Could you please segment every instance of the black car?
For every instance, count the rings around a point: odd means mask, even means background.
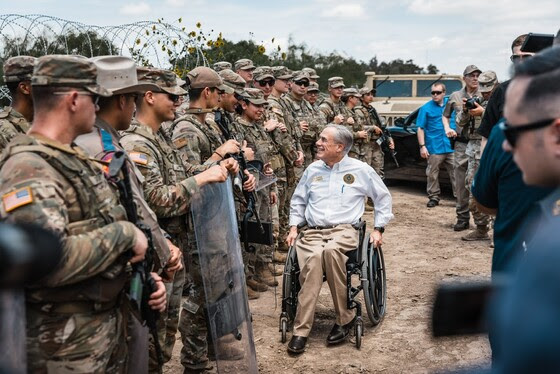
[[[384,169],[385,179],[389,181],[394,180],[399,180],[414,181],[426,183],[427,179],[426,172],[427,160],[420,157],[419,145],[417,137],[417,132],[416,119],[418,115],[419,107],[406,117],[395,120],[394,126],[387,127],[394,141],[396,156],[399,166],[398,168],[390,155],[385,152],[384,163]],[[441,168],[439,178],[441,185],[451,186],[451,182],[448,174],[445,168]]]

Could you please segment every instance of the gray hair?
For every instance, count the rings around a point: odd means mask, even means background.
[[[353,134],[346,126],[338,124],[330,124],[325,127],[325,129],[334,129],[334,139],[333,139],[336,143],[344,145],[344,149],[343,149],[345,156],[349,152],[353,144]]]

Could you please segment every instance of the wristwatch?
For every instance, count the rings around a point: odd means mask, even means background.
[[[374,227],[374,230],[378,231],[383,234],[385,230],[385,228],[383,227]]]
[[[425,144],[420,144],[422,145],[419,145],[420,150],[422,147],[425,147]]]

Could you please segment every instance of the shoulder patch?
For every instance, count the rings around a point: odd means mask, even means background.
[[[274,113],[278,115],[283,116],[283,113],[281,109],[274,107],[273,108],[272,106],[271,111]]]
[[[188,142],[186,141],[188,140],[183,137],[182,137],[173,141],[173,143],[177,149],[183,148],[183,147],[187,145]]]
[[[146,154],[138,152],[130,152],[129,155],[130,159],[135,163],[141,165],[147,165],[148,161],[148,157]]]
[[[26,205],[33,202],[33,196],[30,187],[24,187],[17,190],[4,194],[2,198],[3,203],[5,211],[8,212],[12,211],[19,207]]]

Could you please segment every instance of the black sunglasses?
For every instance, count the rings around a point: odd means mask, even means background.
[[[298,86],[309,87],[310,84],[309,81],[305,80],[301,80],[297,81],[294,81],[293,83]]]
[[[499,127],[502,131],[506,139],[513,149],[516,145],[516,143],[521,133],[535,130],[546,127],[552,124],[556,119],[556,118],[552,119],[548,119],[518,126],[512,126],[504,122],[500,123]]]
[[[443,93],[443,91],[431,91],[431,95],[439,95]]]
[[[265,79],[267,80],[257,81],[259,85],[263,87],[267,85],[271,87],[274,86],[275,82],[275,80],[273,79]]]
[[[175,103],[179,102],[180,98],[181,98],[180,96],[168,93],[167,95],[169,99]]]
[[[511,61],[514,62],[518,60],[522,60],[526,58],[532,57],[533,56],[528,54],[526,55],[511,55],[510,58]]]

